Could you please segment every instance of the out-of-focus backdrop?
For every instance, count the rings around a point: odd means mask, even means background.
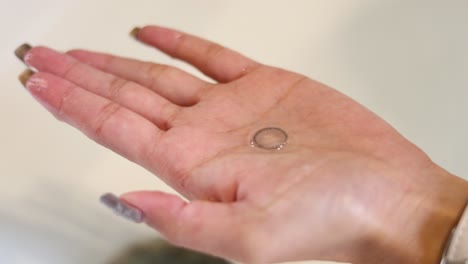
[[[63,51],[73,48],[89,48],[179,66],[194,73],[193,69],[131,39],[127,34],[133,26],[151,24],[170,26],[214,40],[263,62],[299,72],[321,81],[352,97],[380,115],[429,154],[436,162],[457,175],[468,177],[468,33],[468,1],[407,0],[296,0],[292,1],[252,0],[223,1],[215,0],[184,1],[180,0],[99,0],[0,0],[0,99],[0,263],[27,264],[52,264],[105,263],[131,243],[157,235],[143,225],[134,225],[115,217],[98,203],[99,194],[108,191],[117,193],[142,189],[170,189],[147,171],[88,140],[75,129],[58,122],[31,98],[16,79],[24,67],[13,55],[13,50],[23,42],[48,45]]]

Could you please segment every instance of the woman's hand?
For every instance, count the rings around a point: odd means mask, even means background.
[[[94,140],[148,169],[168,183],[190,201],[157,191],[128,192],[122,198],[145,212],[148,224],[159,231],[173,243],[212,254],[249,263],[318,259],[367,263],[431,263],[438,258],[444,241],[466,200],[466,184],[437,166],[419,149],[405,139],[380,118],[346,96],[322,84],[298,74],[261,64],[221,46],[187,34],[164,28],[149,26],[133,32],[138,40],[193,65],[217,82],[209,83],[173,67],[76,49],[63,54],[45,47],[34,47],[24,55],[25,62],[39,71],[33,75],[27,73],[21,76],[32,95],[59,119],[73,125]],[[264,127],[279,127],[289,135],[287,145],[279,150],[268,150],[251,146],[253,135]]]

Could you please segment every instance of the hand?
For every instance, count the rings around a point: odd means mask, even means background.
[[[301,75],[261,64],[223,47],[190,35],[165,28],[149,26],[135,32],[137,39],[174,57],[188,62],[217,82],[209,83],[173,67],[76,49],[63,54],[44,47],[33,47],[24,57],[26,63],[39,71],[31,77],[27,74],[22,76],[30,93],[59,119],[71,124],[99,143],[143,166],[164,180],[189,200],[157,191],[128,192],[122,198],[145,212],[148,224],[159,231],[172,243],[224,257],[250,263],[317,259],[366,263],[436,263],[446,238],[466,200],[466,182],[449,174],[432,162],[422,151],[402,137],[389,125],[359,104],[335,90]],[[273,126],[282,128],[289,136],[287,145],[280,150],[267,150],[251,146],[252,137],[260,129]]]

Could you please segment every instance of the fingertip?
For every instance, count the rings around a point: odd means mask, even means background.
[[[35,73],[35,72],[29,69],[27,69],[23,71],[18,77],[19,80],[26,89],[27,83],[30,79]]]
[[[46,54],[53,52],[58,52],[51,48],[44,46],[33,46],[28,52],[28,54],[32,54],[36,55],[40,54],[41,55],[45,53]]]
[[[130,31],[129,35],[130,33],[130,36],[136,39],[138,39],[139,31],[140,33],[141,29],[140,27],[135,27]]]
[[[143,26],[137,26],[132,29],[129,33],[130,36],[138,38],[139,36],[140,38],[142,34],[153,33],[173,32],[180,32],[176,30],[168,27],[156,25],[145,25]]]
[[[50,84],[51,78],[50,74],[43,72],[36,72],[32,70],[28,69],[22,73],[19,77],[20,81],[29,92],[34,95],[35,98],[43,101],[47,101],[52,98],[47,97],[47,91]],[[48,99],[44,98],[45,95]],[[55,101],[57,100],[52,100]]]
[[[63,68],[63,63],[64,61],[61,56],[60,52],[48,47],[44,46],[35,46],[29,50],[25,57],[25,62],[28,66],[33,67],[37,69],[42,71],[42,70],[54,73],[56,73],[55,70]]]
[[[184,207],[185,203],[181,198],[175,195],[157,191],[138,191],[134,192],[126,193],[120,196],[120,199],[129,204],[142,210],[146,217],[146,223],[166,236],[170,236],[171,231],[173,228],[172,226],[180,211]]]
[[[172,208],[182,206],[185,202],[178,196],[158,191],[134,191],[136,192],[131,192],[121,195],[121,199],[125,201],[138,207],[147,212],[156,210],[169,210]]]
[[[112,210],[116,214],[126,219],[136,223],[140,223],[144,222],[145,218],[143,211],[136,207],[126,202],[122,202],[119,197],[118,197],[112,193],[106,193],[101,195],[99,201],[106,207]]]
[[[150,45],[154,45],[157,48],[164,50],[172,48],[182,36],[184,34],[181,32],[170,28],[158,26],[146,26],[139,29],[138,34],[138,40],[142,41]]]
[[[139,204],[142,199],[146,199],[142,196],[144,196],[144,192],[138,191],[140,192],[131,192],[125,193],[120,196],[121,199],[129,203],[134,204]]]
[[[19,47],[15,49],[14,53],[17,58],[22,61],[25,62],[26,57],[28,53],[32,48],[31,44],[25,43],[19,46]]]

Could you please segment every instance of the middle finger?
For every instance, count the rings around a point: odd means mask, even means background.
[[[173,102],[180,105],[188,106],[196,104],[205,90],[209,88],[211,84],[175,67],[132,59],[101,53],[93,52],[82,50],[73,50],[66,53],[77,59],[101,70],[132,81],[149,88]]]

